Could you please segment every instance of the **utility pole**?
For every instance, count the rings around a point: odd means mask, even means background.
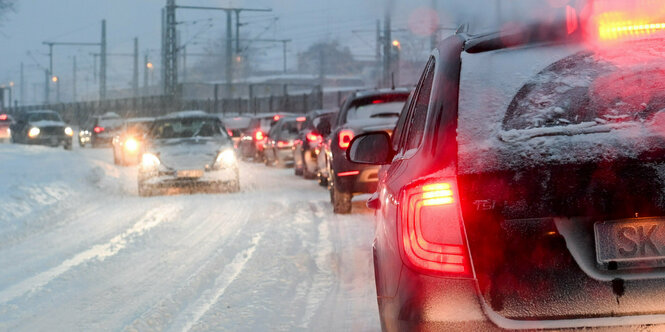
[[[25,105],[25,96],[24,92],[25,88],[24,79],[24,66],[23,62],[21,62],[20,67],[20,103],[22,106]]]
[[[177,77],[173,75],[177,69],[177,53],[179,49],[176,43],[175,32],[176,21],[175,20],[175,9],[217,10],[225,11],[227,15],[225,63],[226,71],[226,82],[230,85],[233,80],[233,35],[232,12],[236,12],[236,17],[239,18],[240,11],[271,12],[271,9],[230,8],[226,7],[183,6],[175,6],[175,0],[167,0],[166,15],[166,27],[165,56],[166,76],[165,92],[167,95],[170,90],[174,95],[177,85]],[[237,28],[241,25],[237,24]]]
[[[282,40],[283,46],[283,73],[287,73],[287,43],[291,41],[289,40]]]
[[[231,90],[233,86],[233,65],[232,36],[232,20],[231,11],[226,10],[226,14],[227,18],[226,35],[226,71],[227,94],[226,97],[228,98],[232,97]]]
[[[149,63],[148,57],[147,53],[144,57],[144,95],[148,94],[147,93],[148,87]]]
[[[383,46],[383,86],[390,86],[391,76],[391,69],[392,65],[391,61],[392,53],[391,22],[390,14],[387,8],[384,23]]]
[[[50,74],[48,69],[45,69],[45,79],[44,98],[44,104],[49,104],[49,100],[50,88],[49,84],[50,78]]]
[[[134,38],[134,48],[133,61],[134,61],[132,86],[133,90],[133,95],[135,99],[139,96],[139,68],[138,70],[139,62],[139,50],[138,37]]]
[[[186,46],[183,46],[182,51],[182,73],[183,77],[182,79],[183,83],[187,81],[187,50]]]
[[[72,93],[72,101],[75,102],[77,101],[77,60],[75,55],[73,58],[73,66]]]
[[[167,0],[166,11],[165,52],[165,72],[165,78],[164,95],[175,96],[177,91],[177,86],[178,82],[177,75],[177,70],[178,56],[177,58],[178,47],[176,37],[176,7],[175,0]]]
[[[101,42],[100,59],[100,100],[106,100],[106,83],[107,63],[107,59],[106,55],[107,50],[106,29],[106,20],[102,20]]]
[[[161,61],[160,76],[160,80],[162,87],[163,91],[166,91],[166,47],[167,49],[166,42],[166,13],[165,8],[162,8],[161,13]]]
[[[432,33],[430,37],[430,50],[432,50],[437,47],[438,38],[439,26],[437,22],[437,25]],[[437,0],[432,0],[432,9],[437,16],[438,16],[437,7]]]

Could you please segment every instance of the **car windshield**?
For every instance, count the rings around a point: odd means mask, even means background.
[[[196,137],[225,137],[218,125],[219,121],[213,118],[203,118],[179,117],[177,118],[173,118],[157,120],[151,129],[150,136],[156,139],[189,138]]]
[[[51,112],[40,112],[38,113],[32,113],[28,115],[28,122],[50,121],[62,121],[60,117],[57,113]]]
[[[222,121],[227,129],[232,129],[230,130],[239,129],[244,129],[248,128],[250,124],[251,118],[247,117],[232,117],[228,118],[223,118]]]
[[[101,117],[97,125],[105,128],[114,129],[121,127],[124,122],[123,119],[116,117]]]

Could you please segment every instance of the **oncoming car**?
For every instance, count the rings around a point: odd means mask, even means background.
[[[566,34],[565,24],[562,34],[539,35],[517,30],[528,39],[524,44],[505,46],[506,35],[498,33],[479,36],[455,35],[446,39],[432,54],[406,111],[402,114],[392,138],[383,131],[355,136],[347,153],[352,161],[382,166],[378,189],[366,204],[376,210],[377,227],[373,251],[377,296],[382,326],[385,331],[426,330],[455,331],[614,328],[637,330],[661,330],[665,321],[665,111],[665,34],[650,32],[624,40],[585,40],[576,33]]]
[[[146,147],[138,170],[138,191],[140,196],[148,196],[162,192],[171,187],[208,190],[217,192],[222,191],[239,192],[239,171],[232,141],[218,117],[199,111],[184,111],[156,119],[150,131],[146,137]]]
[[[114,163],[121,165],[135,165],[139,163],[142,155],[144,135],[148,132],[155,118],[131,118],[126,120],[120,129],[113,138],[112,144]]]
[[[55,147],[60,146],[67,150],[72,150],[72,143],[73,131],[71,127],[67,126],[57,112],[50,110],[36,110],[17,114],[16,121],[10,127],[11,138],[12,142],[17,143],[35,145],[43,145]]]

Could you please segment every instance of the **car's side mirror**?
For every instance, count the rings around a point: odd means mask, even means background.
[[[372,132],[359,135],[354,138],[350,143],[349,147],[346,152],[347,154],[347,159],[355,163],[363,164],[380,165],[390,164],[393,157],[392,145],[390,135],[386,132],[382,131],[380,132]]]

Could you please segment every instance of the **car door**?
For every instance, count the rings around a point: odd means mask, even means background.
[[[378,221],[375,246],[379,249],[375,251],[375,262],[382,262],[376,266],[379,277],[377,275],[377,295],[382,296],[394,296],[402,264],[400,259],[399,248],[395,240],[397,238],[396,219],[399,203],[399,194],[402,187],[412,173],[411,168],[419,166],[411,160],[422,140],[422,134],[424,130],[434,74],[436,62],[433,56],[428,62],[422,75],[410,99],[401,115],[393,135],[394,145],[396,155],[391,164],[384,169],[385,173],[380,179],[378,189],[378,198],[381,206],[377,214]]]

